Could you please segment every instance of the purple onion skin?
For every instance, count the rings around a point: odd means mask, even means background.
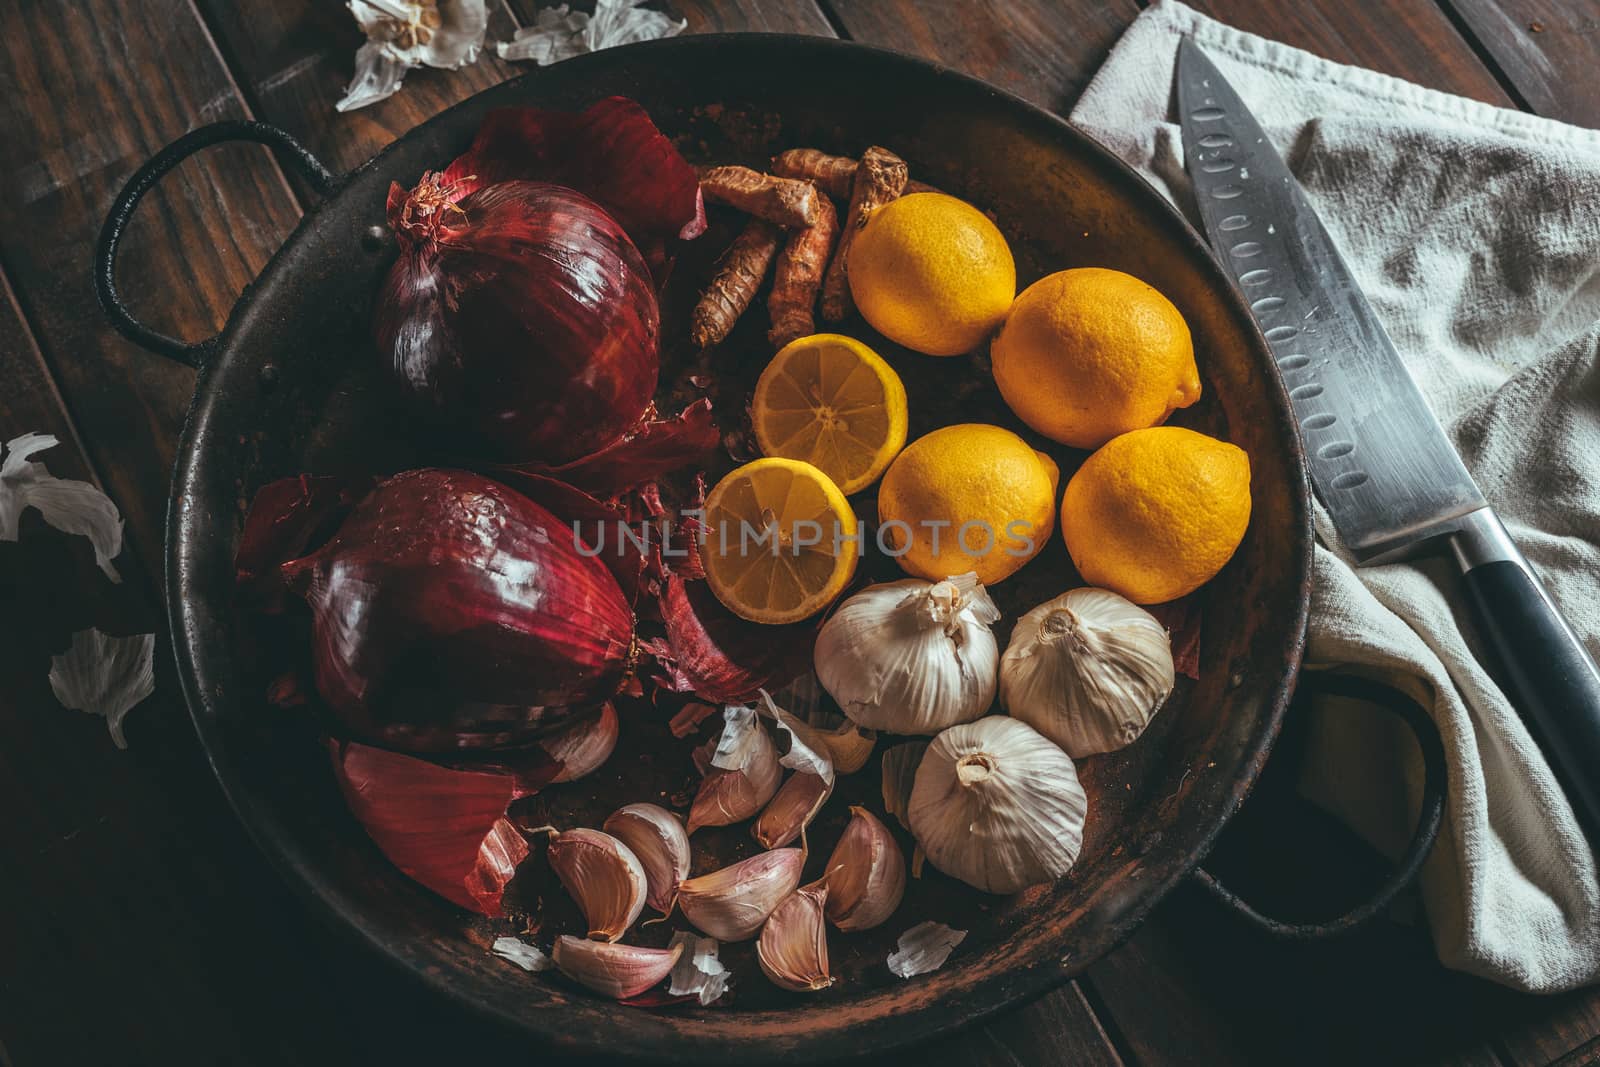
[[[424,754],[525,744],[573,716],[573,706],[605,700],[618,691],[632,647],[634,618],[621,589],[602,561],[577,553],[570,524],[503,485],[478,475],[454,470],[426,469],[401,473],[381,483],[355,507],[331,541],[311,555],[284,565],[285,576],[311,607],[316,688],[323,699],[353,736],[392,749]]]
[[[617,222],[594,202],[566,186],[512,180],[481,188],[452,205],[442,203],[445,194],[426,180],[407,199],[391,198],[391,218],[402,250],[380,293],[375,320],[376,343],[401,391],[436,424],[465,432],[483,458],[503,462],[564,463],[587,455],[619,439],[644,417],[656,387],[659,370],[659,309],[648,266]]]

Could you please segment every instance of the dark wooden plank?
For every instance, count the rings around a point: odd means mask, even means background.
[[[923,1050],[916,1058],[927,1064],[945,1064],[978,1067],[1040,1067],[1089,1065],[1119,1067],[1124,1061],[1111,1042],[1078,982],[1073,982],[1028,1005]]]
[[[1499,1042],[1511,1061],[1521,1067],[1534,1067],[1559,1061],[1576,1065],[1600,1063],[1600,988],[1589,988],[1550,998],[1516,998],[1500,1008]]]
[[[1345,0],[1299,0],[1292,4],[1264,4],[1256,0],[1196,0],[1191,6],[1232,26],[1315,53],[1338,62],[1369,68],[1433,88],[1502,106],[1513,106],[1511,98],[1433,0],[1379,0],[1355,5]]]
[[[493,2],[486,43],[479,61],[457,72],[422,68],[409,72],[400,91],[388,99],[344,115],[333,109],[351,77],[354,54],[363,38],[345,5],[302,0],[242,4],[229,0],[195,0],[236,77],[244,97],[260,119],[282,126],[306,144],[334,171],[343,172],[361,164],[401,134],[453,104],[521,71],[497,58],[493,42],[511,37],[516,23],[504,6]]]
[[[1561,0],[1440,0],[1456,13],[1529,109],[1544,116],[1589,127],[1600,127],[1600,100],[1594,92],[1594,73],[1600,69],[1600,6]]]
[[[675,0],[667,5],[688,23],[684,33],[739,32],[764,32],[835,36],[835,32],[815,0],[786,0],[782,3],[774,3],[769,0]],[[514,9],[526,19],[528,11],[541,5],[533,0],[513,0]]]
[[[155,573],[173,447],[192,386],[193,373],[136,349],[113,334],[97,307],[91,287],[90,254],[106,209],[128,173],[163,145],[199,122],[245,115],[208,35],[185,0],[155,0],[135,6],[108,0],[67,4],[28,0],[0,44],[7,91],[0,95],[0,139],[7,147],[7,164],[0,176],[0,255],[111,495],[128,519],[129,537]],[[280,173],[263,148],[238,146],[208,153],[175,173],[150,198],[129,232],[121,278],[127,299],[154,326],[193,340],[219,328],[241,288],[256,274],[298,214]]]
[[[1065,113],[1138,9],[1133,0],[1070,0],[931,0],[830,0],[830,6],[852,39],[929,57],[985,80],[1040,105]]]

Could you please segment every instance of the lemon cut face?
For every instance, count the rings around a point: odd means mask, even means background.
[[[751,404],[752,425],[761,451],[767,456],[805,461],[823,472],[846,494],[856,493],[876,481],[905,444],[907,429],[907,395],[901,379],[883,359],[861,342],[839,334],[819,334],[797,339],[779,352],[758,380]]]
[[[701,553],[709,588],[726,607],[741,617],[758,623],[782,624],[800,621],[821,611],[842,592],[855,572],[858,551],[856,518],[842,491],[826,474],[808,462],[768,456],[729,472],[712,490],[705,503],[706,534]]]

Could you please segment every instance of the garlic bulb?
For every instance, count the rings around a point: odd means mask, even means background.
[[[620,808],[605,820],[602,828],[630,849],[644,868],[647,885],[647,903],[665,916],[674,906],[678,883],[688,876],[691,856],[688,836],[683,823],[678,816],[657,805],[637,802]]]
[[[1081,847],[1087,800],[1071,759],[1056,745],[1025,723],[1001,715],[944,730],[931,744],[918,767],[908,813],[911,829],[929,861],[941,870],[973,886],[994,893],[1009,893],[1060,877],[1073,865]]]
[[[983,716],[994,699],[999,652],[990,627],[1000,614],[973,572],[934,583],[910,579],[871,586],[845,601],[819,632],[813,657],[821,684],[854,722],[865,727],[906,734],[927,734]]]
[[[824,917],[828,890],[824,883],[797,890],[780,903],[763,926],[757,946],[758,963],[764,974],[779,987],[792,992],[814,992],[829,987],[836,981],[830,974]]]
[[[1112,591],[1088,587],[1071,590],[1027,612],[1017,623],[1000,665],[999,691],[1001,706],[1012,716],[1031,725],[1075,758],[1119,749],[1138,738],[1172,690],[1176,679],[1169,635],[1153,615]]]

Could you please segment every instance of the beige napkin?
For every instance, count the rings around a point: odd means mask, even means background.
[[[1128,29],[1070,117],[1195,218],[1171,99],[1177,40],[1191,34],[1243,97],[1296,174],[1473,475],[1592,653],[1600,650],[1600,134],[1429,90],[1236,31],[1169,0],[1149,9]],[[1449,803],[1441,838],[1422,875],[1422,894],[1439,956],[1446,965],[1530,991],[1555,991],[1600,981],[1600,891],[1595,858],[1545,760],[1503,692],[1481,665],[1482,648],[1453,567],[1446,559],[1354,569],[1320,506],[1308,668],[1348,665],[1407,690],[1433,711],[1449,756]],[[1410,835],[1421,772],[1388,721],[1353,704],[1331,703],[1318,709],[1313,757],[1302,787],[1380,847],[1395,853]]]

